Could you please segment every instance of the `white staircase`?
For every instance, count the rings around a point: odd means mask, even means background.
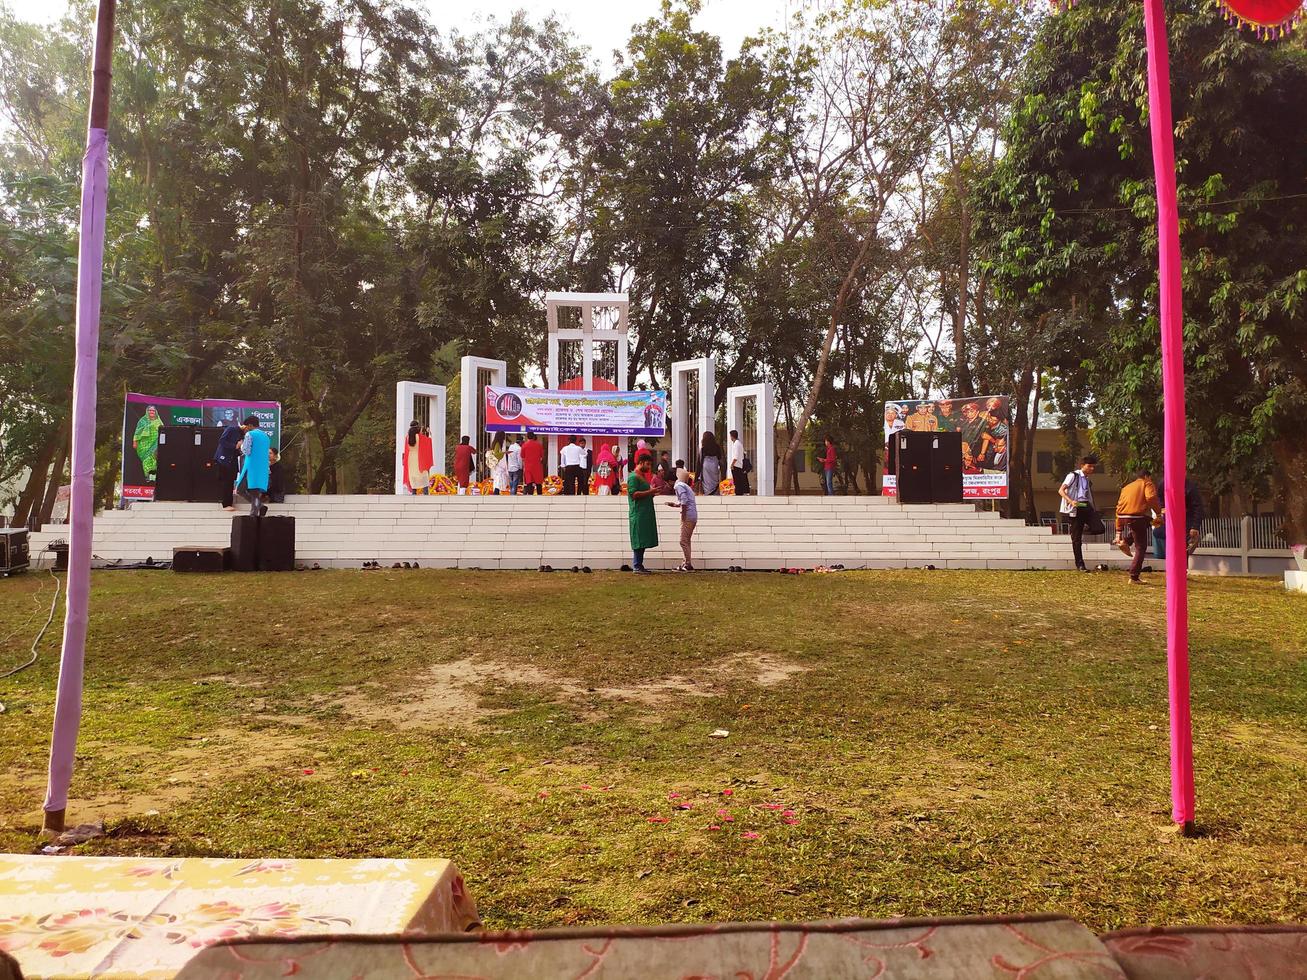
[[[619,497],[415,497],[377,496],[292,496],[269,512],[296,517],[296,561],[328,567],[360,567],[364,561],[413,562],[436,568],[530,569],[546,563],[559,570],[577,565],[609,570],[630,562],[626,499]],[[901,506],[889,497],[791,497],[700,498],[694,549],[696,567],[721,570],[736,564],[750,570],[842,564],[848,568],[913,568],[1061,569],[1073,567],[1069,538],[963,504]],[[96,518],[93,552],[98,563],[170,560],[173,547],[229,545],[231,515],[214,504],[137,502],[127,511],[106,511]],[[649,568],[671,569],[680,563],[679,512],[655,497],[661,545],[645,556]],[[1122,554],[1107,545],[1084,545],[1087,563],[1121,562]],[[52,540],[67,536],[67,528],[50,528],[32,538],[33,557]]]

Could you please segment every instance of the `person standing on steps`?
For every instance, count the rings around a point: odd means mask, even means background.
[[[270,474],[270,437],[260,427],[259,418],[250,414],[241,425],[245,435],[241,445],[242,461],[237,477],[237,489],[251,504],[251,516],[259,517],[265,515],[268,507],[263,502],[268,490]]]
[[[522,462],[522,478],[526,486],[525,493],[529,495],[541,495],[545,476],[544,471],[544,461],[545,451],[544,444],[540,441],[535,432],[528,432],[521,450]]]
[[[509,494],[515,496],[523,481],[522,438],[518,438],[509,442],[507,449],[507,460],[509,479]]]
[[[454,472],[459,494],[466,494],[471,480],[476,451],[470,444],[470,437],[464,434],[455,450],[454,457]]]
[[[653,497],[656,492],[651,486],[652,464],[648,458],[641,458],[635,470],[627,479],[629,532],[633,556],[633,572],[637,574],[651,574],[644,566],[644,557],[646,549],[658,546],[659,541]]]
[[[572,435],[560,452],[560,465],[562,469],[563,487],[563,495],[576,495],[582,493],[581,484],[582,476],[586,459],[586,453],[583,447],[578,444],[577,436]]]
[[[680,543],[684,561],[676,570],[684,572],[694,571],[692,560],[692,538],[697,522],[697,503],[688,471],[682,467],[677,470],[677,480],[674,487],[676,502],[668,501],[667,506],[680,509],[681,513]]]
[[[724,459],[720,446],[713,432],[709,430],[704,432],[701,439],[700,466],[700,491],[705,495],[718,495],[723,470]]]
[[[824,438],[824,452],[821,460],[823,469],[822,474],[824,495],[834,495],[833,478],[837,460],[837,453],[833,438],[828,433]]]
[[[1059,488],[1059,495],[1062,499],[1061,512],[1069,521],[1074,562],[1077,570],[1083,572],[1089,571],[1084,562],[1082,550],[1082,538],[1087,526],[1092,534],[1104,533],[1105,528],[1094,507],[1091,477],[1098,463],[1097,457],[1088,455],[1083,458],[1080,468],[1067,475]]]
[[[749,474],[745,464],[744,446],[737,430],[732,430],[728,433],[729,439],[729,465],[731,476],[737,496],[750,495],[750,487]]]
[[[222,486],[222,508],[227,511],[235,511],[234,500],[234,491],[240,460],[240,448],[243,437],[243,429],[233,421],[222,430],[214,456],[214,460]]]
[[[509,487],[509,478],[507,452],[505,445],[505,435],[501,432],[497,432],[485,454],[485,459],[492,485],[492,495],[507,494]]]

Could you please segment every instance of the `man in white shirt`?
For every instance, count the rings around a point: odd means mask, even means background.
[[[1092,484],[1089,478],[1095,471],[1098,461],[1095,456],[1089,455],[1083,458],[1081,467],[1067,475],[1058,491],[1062,501],[1060,509],[1062,514],[1069,518],[1074,561],[1077,571],[1088,572],[1082,553],[1082,537],[1086,526],[1092,525],[1096,518],[1092,494]]]
[[[586,458],[586,450],[578,444],[577,437],[573,435],[562,449],[560,453],[560,462],[563,472],[563,495],[577,495],[583,492],[581,488]]]
[[[522,436],[515,441],[511,441],[507,448],[507,463],[509,475],[509,495],[516,495],[523,478],[523,465],[521,451]]]
[[[750,495],[749,475],[744,468],[744,447],[737,430],[731,430],[729,433],[728,464],[734,484],[736,495]]]

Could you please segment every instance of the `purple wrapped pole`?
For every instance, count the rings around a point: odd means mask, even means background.
[[[1182,276],[1166,24],[1162,0],[1144,0],[1149,80],[1149,115],[1158,208],[1160,319],[1164,418],[1164,502],[1167,541],[1166,572],[1167,647],[1173,821],[1187,832],[1193,829],[1195,802],[1190,704],[1188,645],[1186,521],[1185,517],[1186,435],[1183,345]]]
[[[94,505],[95,445],[99,329],[108,180],[108,114],[115,0],[100,0],[96,29],[91,104],[86,153],[84,157],[78,265],[75,368],[73,385],[70,522],[71,526],[65,624],[52,737],[44,825],[48,831],[63,831],[81,716],[85,643],[87,635]]]

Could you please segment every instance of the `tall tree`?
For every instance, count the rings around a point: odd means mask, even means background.
[[[1307,247],[1299,231],[1307,221],[1307,134],[1285,122],[1307,109],[1307,53],[1298,42],[1267,44],[1229,28],[1208,4],[1181,0],[1169,10],[1185,293],[1185,352],[1191,461],[1213,490],[1273,487],[1295,542],[1307,541],[1307,428],[1300,423],[1307,406],[1307,329],[1303,315],[1307,278]],[[1007,276],[1035,308],[1077,310],[1078,332],[1067,341],[1094,386],[1100,441],[1122,441],[1132,461],[1160,464],[1161,398],[1154,197],[1146,114],[1142,13],[1138,7],[1089,5],[1045,22],[1032,52],[1020,107],[1008,136],[1009,151],[996,176],[994,206]]]

